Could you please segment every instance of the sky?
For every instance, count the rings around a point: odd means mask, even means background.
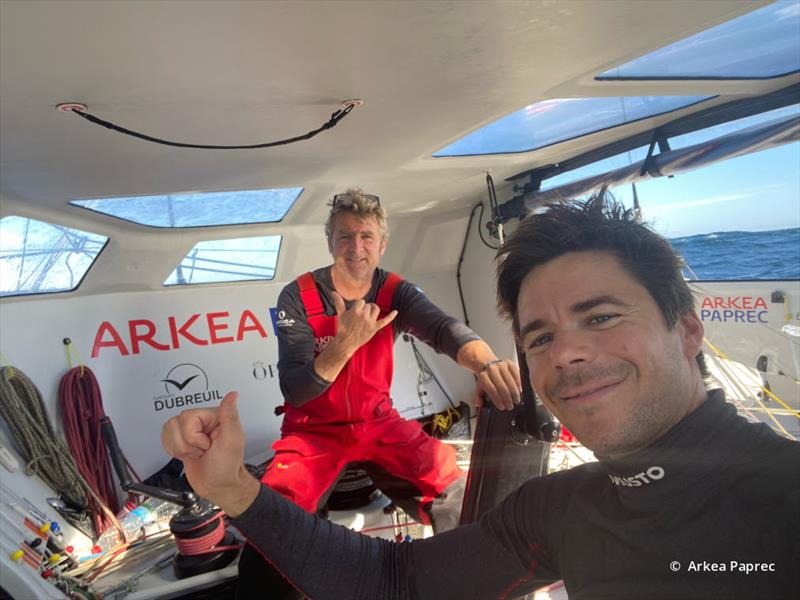
[[[722,231],[761,231],[800,227],[800,142],[790,144],[721,162],[711,166],[676,175],[671,178],[663,177],[637,183],[637,192],[644,219],[663,235],[670,238]],[[612,190],[616,197],[628,206],[632,205],[631,185]]]

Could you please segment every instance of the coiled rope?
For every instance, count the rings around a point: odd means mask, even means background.
[[[82,475],[65,443],[55,434],[47,414],[41,394],[33,382],[20,370],[4,365],[0,370],[0,414],[6,422],[22,457],[26,462],[25,472],[28,476],[37,475],[52,489],[63,496],[69,503],[83,510],[92,502],[101,517],[95,517],[95,527],[100,522],[109,523],[119,528],[119,523],[115,515],[103,502]]]
[[[56,435],[48,418],[41,394],[32,381],[22,371],[4,365],[0,370],[0,413],[6,422],[23,459],[26,461],[25,472],[28,476],[37,475],[54,490],[62,494],[70,503],[83,509],[87,506],[87,493],[84,483],[75,463],[65,445]]]
[[[185,530],[179,535],[175,532],[175,541],[180,554],[184,556],[199,556],[205,554],[221,552],[240,548],[242,544],[236,544],[221,546],[217,546],[224,538],[225,532],[224,513],[220,511],[215,514],[209,519],[200,523],[193,527]],[[204,529],[202,528],[211,529],[205,533],[192,537],[186,536],[187,533]]]
[[[98,501],[108,507],[116,514],[119,510],[119,502],[112,474],[108,451],[100,429],[100,419],[105,416],[100,389],[96,377],[89,368],[82,365],[71,369],[62,378],[59,388],[59,402],[66,441],[80,473],[95,493],[97,500],[90,498],[89,509],[94,514],[96,531],[100,532],[113,523],[106,518]]]

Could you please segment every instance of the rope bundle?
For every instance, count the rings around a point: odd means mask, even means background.
[[[88,367],[82,366],[70,369],[62,378],[59,389],[59,399],[65,438],[79,471],[97,497],[89,500],[89,508],[95,517],[96,531],[102,531],[112,523],[106,517],[100,503],[110,508],[113,513],[119,512],[119,502],[111,471],[110,461],[106,445],[101,433],[100,419],[105,416],[100,389],[96,377]]]
[[[19,370],[4,366],[0,370],[0,413],[6,422],[26,464],[25,473],[30,476],[36,474],[54,490],[59,492],[73,505],[83,508],[87,506],[87,496],[81,476],[76,465],[64,443],[56,435],[49,420],[40,392],[29,378]]]

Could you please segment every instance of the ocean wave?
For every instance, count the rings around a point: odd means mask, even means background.
[[[675,250],[681,255],[692,270],[701,279],[741,280],[746,279],[800,279],[800,227],[770,231],[749,232],[743,231],[715,232],[672,239],[668,240]]]

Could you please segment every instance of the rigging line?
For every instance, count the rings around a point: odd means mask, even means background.
[[[221,150],[240,149],[260,149],[289,144],[309,139],[326,130],[333,128],[359,104],[354,102],[348,101],[343,108],[332,113],[330,119],[318,128],[302,135],[277,141],[248,145],[224,145],[196,144],[172,141],[159,138],[133,131],[97,117],[79,108],[71,108],[66,112],[71,112],[80,116],[88,121],[126,135],[154,143],[175,147],[187,148]]]
[[[794,441],[798,440],[790,433],[786,429],[775,416],[770,409],[766,407],[758,396],[759,395],[752,395],[752,397],[759,406],[764,410],[766,414],[775,424],[775,428],[784,434],[785,437]],[[733,372],[728,365],[721,363],[719,365],[722,371],[726,373],[741,389],[744,385]]]
[[[746,383],[741,380],[719,355],[710,355],[719,371],[716,380],[725,390],[731,390],[731,399],[737,407],[742,409],[757,423],[763,421],[744,408],[744,405],[739,398],[733,398],[734,393],[741,395],[744,398],[754,398],[754,394],[748,389]],[[794,439],[777,420],[767,408],[766,414],[776,425],[773,429],[782,431],[787,438]]]
[[[559,439],[556,443],[556,447],[561,446],[565,449],[570,452],[578,458],[581,462],[581,464],[586,464],[588,461],[577,453],[576,450],[571,447],[565,442]]]
[[[695,272],[683,256],[681,258],[683,264],[683,268],[685,268],[691,275],[693,277],[695,281],[699,281],[700,279],[696,272]]]
[[[723,386],[727,384],[744,397],[752,398],[775,424],[774,430],[781,432],[786,438],[793,440],[797,439],[786,430],[784,426],[779,422],[772,412],[763,403],[760,399],[757,394],[753,394],[746,388],[746,384],[741,381],[731,368],[729,363],[721,362],[721,356],[713,356],[717,359],[716,363],[724,380],[720,380]],[[764,422],[760,418],[759,422]]]
[[[736,405],[737,409],[746,414],[750,419],[754,423],[758,423],[762,421],[747,407],[744,404],[740,399],[735,397],[731,397],[730,400]],[[719,377],[727,377],[727,374],[721,372]],[[730,381],[726,381],[727,384],[732,386],[735,384]],[[721,364],[717,364],[721,371],[722,368]]]
[[[790,407],[782,400],[765,387],[763,385],[759,388],[774,400],[776,401],[798,418],[800,418],[800,412]],[[732,360],[718,348],[711,343],[708,339],[704,338],[705,343],[719,356],[730,362]]]
[[[619,97],[623,119],[623,123],[628,123],[627,113],[625,103],[625,99],[624,95]],[[629,167],[632,163],[632,158],[631,149],[628,149],[626,153],[629,161]]]
[[[27,219],[25,227],[25,231],[23,239],[23,249],[21,257],[18,278],[19,281],[22,281],[24,270],[24,265],[26,256],[26,252],[28,248],[28,234],[31,220]]]
[[[416,345],[414,338],[410,335],[407,336],[410,343],[419,369],[418,386],[418,395],[419,393],[419,384],[428,383],[432,378],[440,389],[448,401],[452,408],[457,409],[451,397],[441,383],[436,375],[430,367],[422,354]]]

